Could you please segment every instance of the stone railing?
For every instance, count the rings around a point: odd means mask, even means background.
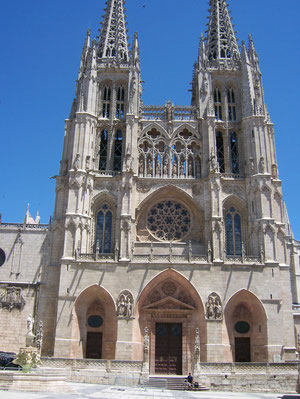
[[[254,264],[252,263],[258,264],[262,264],[263,262],[261,258],[262,257],[252,256],[237,256],[225,255],[225,263],[235,263],[242,264],[247,263]]]
[[[195,120],[195,108],[188,106],[174,106],[169,103],[164,106],[143,106],[141,109],[141,115],[142,119],[147,120]]]
[[[221,178],[226,179],[228,179],[241,180],[245,178],[243,176],[239,174],[229,173],[222,173],[221,176]]]
[[[216,374],[223,373],[221,374],[238,373],[273,373],[282,373],[291,372],[298,373],[298,362],[291,362],[283,363],[285,362],[277,363],[255,363],[257,362],[249,363],[200,363],[201,374]]]
[[[49,228],[49,224],[35,224],[17,223],[7,223],[1,222],[0,225],[0,227],[9,228],[14,228],[29,229],[38,230],[47,229]]]
[[[111,253],[106,254],[84,253],[80,253],[75,258],[76,260],[83,261],[114,261],[115,259],[115,254]]]
[[[42,367],[51,368],[74,369],[96,369],[105,370],[122,371],[126,370],[137,371],[141,371],[142,365],[142,361],[123,361],[119,360],[85,359],[79,359],[59,358],[41,357]]]

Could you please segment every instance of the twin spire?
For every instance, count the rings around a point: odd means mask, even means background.
[[[206,46],[207,52],[207,56],[210,61],[215,60],[240,60],[240,55],[237,42],[226,0],[210,0],[210,11],[207,35],[207,41]]]
[[[128,50],[128,45],[124,10],[124,6],[125,0],[107,0],[107,6],[105,10],[104,20],[102,24],[102,29],[101,29],[98,47],[99,47],[98,56],[103,59],[116,59],[126,61],[128,61],[129,57]]]

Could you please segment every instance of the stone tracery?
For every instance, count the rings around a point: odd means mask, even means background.
[[[150,233],[156,238],[163,241],[177,241],[183,239],[187,234],[190,230],[191,226],[191,217],[190,213],[186,207],[182,204],[176,201],[170,200],[162,201],[155,205],[149,210],[147,220],[147,227]]]
[[[200,144],[198,139],[190,132],[185,128],[171,140],[168,139],[161,133],[154,128],[144,134],[139,141],[139,177],[145,177],[168,178],[201,178]]]

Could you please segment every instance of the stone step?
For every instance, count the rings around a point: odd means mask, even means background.
[[[198,382],[199,384],[198,388],[194,387],[190,387],[185,383],[186,377],[184,376],[174,376],[170,377],[170,376],[161,375],[159,376],[150,376],[149,379],[144,385],[150,387],[154,388],[158,388],[172,390],[186,390],[188,389],[200,391],[208,390],[208,388]]]

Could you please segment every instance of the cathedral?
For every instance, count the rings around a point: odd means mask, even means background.
[[[300,268],[299,264],[300,242],[294,239],[283,200],[276,157],[273,125],[265,103],[259,60],[252,38],[238,45],[226,0],[210,0],[208,31],[201,39],[193,73],[190,106],[176,106],[170,101],[163,105],[145,105],[142,100],[142,84],[138,37],[135,32],[129,51],[123,0],[107,0],[99,38],[93,39],[87,31],[81,57],[75,97],[65,127],[63,148],[59,172],[56,177],[56,196],[53,217],[49,225],[43,225],[27,211],[24,224],[0,223],[0,350],[17,352],[23,344],[28,315],[32,315],[36,325],[43,324],[42,356],[46,358],[117,360],[140,366],[145,373],[179,375],[195,372],[205,363],[292,363],[298,359],[298,334],[300,330]]]

